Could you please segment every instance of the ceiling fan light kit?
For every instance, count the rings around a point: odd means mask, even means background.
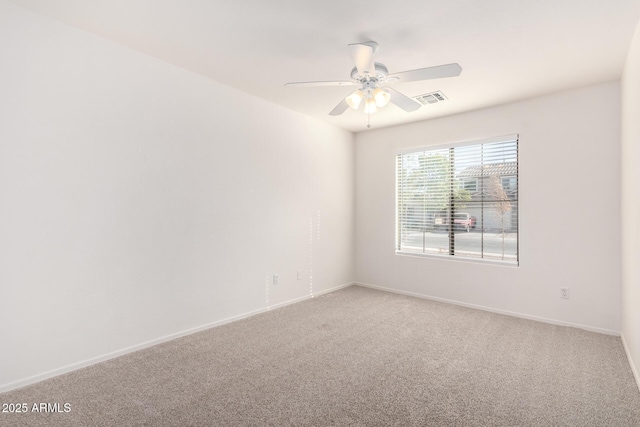
[[[379,45],[372,41],[349,44],[350,53],[355,65],[351,72],[351,81],[303,82],[287,83],[286,86],[327,86],[360,85],[360,88],[347,95],[329,114],[335,116],[343,114],[348,108],[356,110],[363,104],[363,112],[369,115],[378,111],[390,102],[408,113],[420,108],[422,104],[387,86],[381,86],[399,82],[407,82],[459,76],[462,70],[459,64],[455,63],[389,74],[386,65],[372,61]]]
[[[350,108],[357,110],[364,99],[364,112],[368,114],[375,113],[380,108],[384,107],[389,103],[391,96],[389,92],[383,88],[373,88],[364,86],[363,89],[359,89],[348,95],[345,99]]]

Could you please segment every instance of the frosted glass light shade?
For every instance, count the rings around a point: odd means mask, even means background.
[[[364,113],[367,114],[371,114],[375,113],[378,109],[375,99],[372,97],[365,99],[364,108]]]
[[[357,110],[364,97],[363,91],[358,89],[346,97],[346,101],[349,106],[350,107],[355,110]]]
[[[385,106],[389,103],[390,99],[390,93],[385,90],[381,88],[376,88],[373,92],[373,96],[375,100],[375,103],[377,107],[381,108]]]

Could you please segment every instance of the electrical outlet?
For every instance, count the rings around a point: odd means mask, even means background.
[[[560,289],[560,297],[564,299],[569,299],[569,288],[567,287],[563,287],[561,288]]]
[[[273,285],[278,285],[279,283],[279,274],[273,274]]]
[[[297,270],[297,280],[299,280],[297,281],[302,280],[302,272],[301,270]]]

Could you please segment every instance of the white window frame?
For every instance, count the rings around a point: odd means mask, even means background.
[[[498,137],[489,138],[452,143],[448,143],[398,150],[394,153],[395,171],[395,193],[395,222],[396,226],[394,243],[396,255],[443,259],[461,262],[467,262],[487,264],[493,264],[511,267],[519,267],[520,263],[520,216],[521,218],[519,195],[520,190],[519,155],[519,134],[511,134]],[[397,166],[398,162],[397,158],[401,155],[419,152],[433,151],[466,146],[506,142],[512,141],[516,141],[517,152],[516,161],[518,169],[517,173],[515,174],[518,196],[516,200],[517,204],[517,219],[516,231],[517,235],[516,248],[516,258],[515,262],[473,257],[467,257],[458,255],[426,253],[422,253],[411,251],[406,251],[399,249],[401,221],[399,209],[400,207],[399,198],[398,173]],[[507,175],[511,177],[515,175]]]

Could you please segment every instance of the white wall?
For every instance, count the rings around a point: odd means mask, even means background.
[[[640,23],[635,32],[626,62],[622,80],[622,232],[622,295],[623,299],[622,312],[622,335],[637,382],[640,387],[640,376],[638,372],[640,366],[640,223],[640,79]]]
[[[356,282],[490,309],[615,334],[620,331],[620,180],[620,106],[619,83],[613,82],[449,117],[361,133],[356,135]],[[395,216],[394,157],[397,150],[499,136],[516,133],[520,135],[519,158],[520,267],[509,267],[468,262],[394,255]],[[561,286],[570,286],[570,300],[559,299]]]
[[[353,134],[297,114],[176,67],[32,13],[0,0],[0,390],[6,390],[178,334],[331,289],[353,281],[354,157]],[[272,273],[280,273],[280,285],[268,285]],[[302,270],[303,280],[296,280],[297,269]]]

